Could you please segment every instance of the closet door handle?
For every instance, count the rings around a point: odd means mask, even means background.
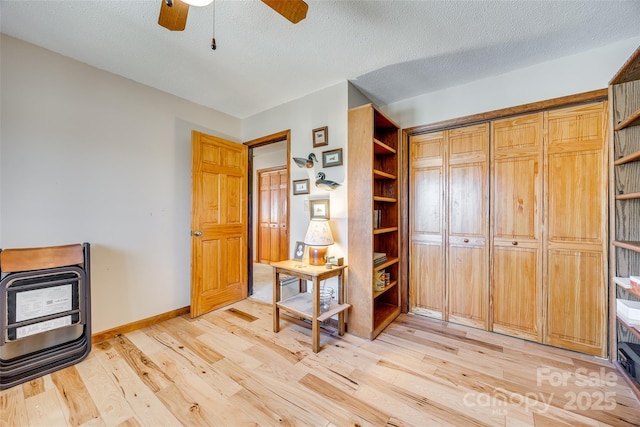
[[[516,246],[517,244],[518,246],[518,242],[516,241],[512,241],[512,245]]]
[[[463,242],[465,243],[469,243],[469,239],[464,239]]]

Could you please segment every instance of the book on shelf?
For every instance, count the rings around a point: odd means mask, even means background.
[[[379,229],[381,225],[381,210],[374,210],[373,213],[373,229]]]
[[[382,264],[386,262],[387,261],[387,257],[386,253],[374,252],[373,257],[374,266],[377,266]]]

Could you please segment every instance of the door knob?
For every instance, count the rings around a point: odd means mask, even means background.
[[[192,233],[194,236],[200,236],[202,235],[202,231],[196,231]]]

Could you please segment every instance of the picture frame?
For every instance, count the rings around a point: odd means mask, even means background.
[[[313,148],[317,147],[324,146],[328,145],[328,128],[326,125],[325,127],[321,127],[319,128],[313,129],[312,133],[313,139]]]
[[[316,200],[310,200],[310,217],[312,220],[317,219],[323,219],[330,220],[330,212],[329,199],[318,199]]]
[[[293,183],[293,195],[296,195],[309,194],[310,190],[309,189],[310,182],[309,179],[302,179],[298,180],[294,180]]]
[[[294,250],[294,255],[293,259],[296,260],[302,260],[303,258],[306,246],[303,241],[297,241]]]
[[[344,165],[343,164],[342,148],[331,150],[322,152],[322,163],[324,168],[338,166]]]

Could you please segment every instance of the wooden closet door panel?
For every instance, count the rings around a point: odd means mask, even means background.
[[[487,237],[488,231],[488,193],[487,188],[488,166],[486,162],[478,162],[469,164],[454,165],[449,167],[449,236],[472,237]]]
[[[608,110],[606,102],[547,112],[547,152],[548,160],[546,192],[547,205],[545,211],[548,227],[546,242],[547,265],[546,274],[546,326],[545,343],[600,356],[606,355],[606,331],[607,253],[607,163]]]
[[[492,122],[492,141],[491,242],[492,247],[490,296],[491,304],[491,330],[510,335],[537,341],[542,341],[542,251],[541,224],[542,220],[543,126],[543,113],[523,116]]]
[[[410,191],[411,209],[409,217],[410,233],[409,301],[411,311],[420,314],[442,319],[445,305],[444,295],[445,287],[445,248],[444,229],[445,213],[444,196],[445,192],[444,165],[445,132],[437,132],[432,134],[412,136],[410,140]]]
[[[444,260],[445,252],[442,242],[438,243],[419,243],[413,242],[411,246],[410,283],[410,297],[411,311],[415,313],[437,318],[442,320],[444,313],[444,291],[445,287]]]
[[[604,262],[602,253],[586,251],[557,250],[548,250],[548,293],[546,343],[552,345],[596,355],[605,355],[606,333],[606,294],[603,282],[605,275],[603,270]]]
[[[487,251],[485,247],[481,245],[476,246],[467,244],[451,244],[449,248],[449,255],[448,260],[449,264],[447,282],[449,291],[448,300],[448,321],[486,329],[488,316],[488,303],[487,274],[488,268]]]
[[[288,243],[289,239],[288,220],[288,174],[286,169],[279,171],[279,179],[278,196],[279,208],[278,227],[279,231],[278,235],[279,247],[278,261],[282,260],[286,260],[290,258],[289,253],[289,247]]]
[[[261,173],[259,176],[259,202],[258,225],[258,261],[261,263],[268,263],[270,260],[271,234],[270,223],[270,201],[271,197],[270,186],[270,177],[268,173]]]
[[[540,272],[540,248],[513,247],[496,245],[492,254],[492,264],[493,270],[491,290],[492,312],[492,330],[509,335],[541,342],[541,308],[542,282]]]
[[[488,328],[489,295],[488,280],[489,249],[488,242],[489,223],[488,154],[489,128],[488,124],[483,124],[448,130],[447,211],[447,235],[448,247],[447,260],[446,293],[448,312],[448,320],[484,329]]]

